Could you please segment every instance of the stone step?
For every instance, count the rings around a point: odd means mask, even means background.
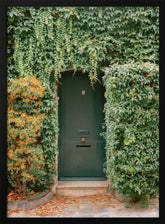
[[[103,194],[107,193],[108,189],[108,182],[106,181],[58,181],[58,183],[56,189],[56,194],[57,196],[72,197],[82,196],[91,195]]]

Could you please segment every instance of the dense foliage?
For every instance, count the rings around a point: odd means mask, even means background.
[[[105,134],[106,142],[106,151],[107,163],[106,172],[108,177],[111,181],[111,187],[115,189],[120,193],[127,197],[131,197],[135,201],[140,199],[143,200],[154,196],[158,193],[159,185],[159,69],[157,65],[149,63],[143,64],[129,64],[113,66],[106,69],[104,79],[106,90],[105,94],[106,100],[105,109],[106,125],[107,129]]]
[[[44,94],[40,99],[40,104],[43,103],[39,109],[39,114],[45,114],[47,118],[42,121],[42,125],[41,132],[37,141],[37,145],[44,155],[44,175],[40,175],[40,182],[35,181],[35,187],[40,185],[45,189],[49,188],[54,183],[52,178],[55,173],[55,156],[58,152],[57,138],[58,134],[58,105],[57,88],[62,72],[72,70],[75,75],[77,71],[88,72],[91,85],[95,85],[94,84],[102,73],[106,66],[116,63],[121,64],[138,62],[144,62],[159,63],[158,47],[159,39],[159,9],[155,7],[57,7],[42,7],[38,8],[28,7],[8,8],[8,25],[7,29],[8,39],[7,51],[8,65],[8,80],[10,88],[16,88],[16,82],[27,77],[35,77],[41,84],[41,88],[44,88]],[[31,101],[23,102],[28,99],[23,95],[20,99],[15,101],[14,106],[18,109],[16,114],[9,113],[8,116],[21,117],[21,114],[28,114],[29,108],[25,106],[33,104],[30,116],[35,117],[35,102],[39,99],[31,99]],[[23,127],[16,127],[23,132]],[[32,190],[27,184],[27,189]],[[107,125],[107,135],[109,128]],[[12,134],[16,137],[16,132]],[[9,169],[9,177],[11,172]],[[11,84],[11,79],[14,84]],[[17,158],[18,154],[14,156]],[[27,133],[26,137],[29,138]]]
[[[12,80],[8,84],[8,179],[11,187],[16,187],[21,195],[25,195],[28,187],[35,188],[35,184],[41,186],[40,181],[40,177],[45,175],[44,167],[45,163],[43,151],[41,146],[38,142],[41,134],[41,129],[43,124],[43,120],[46,118],[44,113],[41,113],[40,108],[42,105],[41,99],[43,98],[44,93],[44,89],[41,85],[40,81],[33,77],[26,76],[28,77]]]
[[[15,188],[19,194],[24,196],[33,191],[41,191],[48,189],[53,183],[53,177],[55,173],[55,157],[57,145],[55,141],[55,136],[58,130],[58,123],[51,123],[54,119],[57,120],[56,116],[57,114],[55,106],[56,101],[52,95],[52,103],[49,101],[51,96],[49,91],[43,87],[40,81],[33,76],[25,76],[27,77],[16,79],[11,79],[8,83],[8,180],[10,189]],[[50,136],[50,130],[54,129],[51,133],[54,136]]]
[[[116,63],[122,64],[134,61],[150,61],[154,63],[158,63],[159,19],[159,9],[155,7],[82,7],[75,8],[73,7],[37,8],[25,8],[9,8],[8,13],[8,61],[10,66],[8,66],[8,73],[9,77],[16,75],[34,73],[36,77],[41,77],[48,76],[58,78],[63,71],[70,69],[75,71],[80,70],[84,72],[88,72],[92,83],[94,83],[103,66]]]

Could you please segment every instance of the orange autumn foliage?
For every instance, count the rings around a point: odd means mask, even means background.
[[[40,172],[45,172],[41,169],[44,165],[44,159],[43,152],[41,147],[38,143],[38,139],[40,138],[43,122],[46,117],[45,114],[40,112],[41,107],[43,103],[42,99],[44,95],[44,88],[39,80],[35,77],[27,76],[27,77],[16,79],[8,82],[8,120],[7,124],[8,126],[8,134],[7,138],[8,142],[8,169],[10,177],[10,184],[15,187],[19,188],[19,195],[26,195],[26,184],[31,182],[35,183],[38,177],[37,171],[34,170],[40,170]]]

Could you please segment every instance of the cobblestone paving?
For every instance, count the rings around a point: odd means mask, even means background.
[[[143,208],[138,204],[130,204],[129,208],[125,208],[125,202],[116,198],[110,194],[104,195],[86,196],[71,198],[66,198],[54,196],[52,201],[42,206],[35,209],[29,210],[18,210],[14,211],[8,210],[8,217],[159,217],[159,203],[158,199],[151,200],[148,208]]]

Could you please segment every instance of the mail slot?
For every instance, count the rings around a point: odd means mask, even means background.
[[[73,146],[73,147],[77,152],[78,149],[82,149],[83,151],[83,149],[86,150],[97,150],[98,146],[98,144],[97,146],[98,142],[89,141],[88,143],[88,141],[85,143],[79,142],[75,142]]]
[[[76,147],[91,147],[91,145],[76,145]]]
[[[88,135],[89,133],[89,131],[87,130],[78,130],[77,133],[79,135]]]

